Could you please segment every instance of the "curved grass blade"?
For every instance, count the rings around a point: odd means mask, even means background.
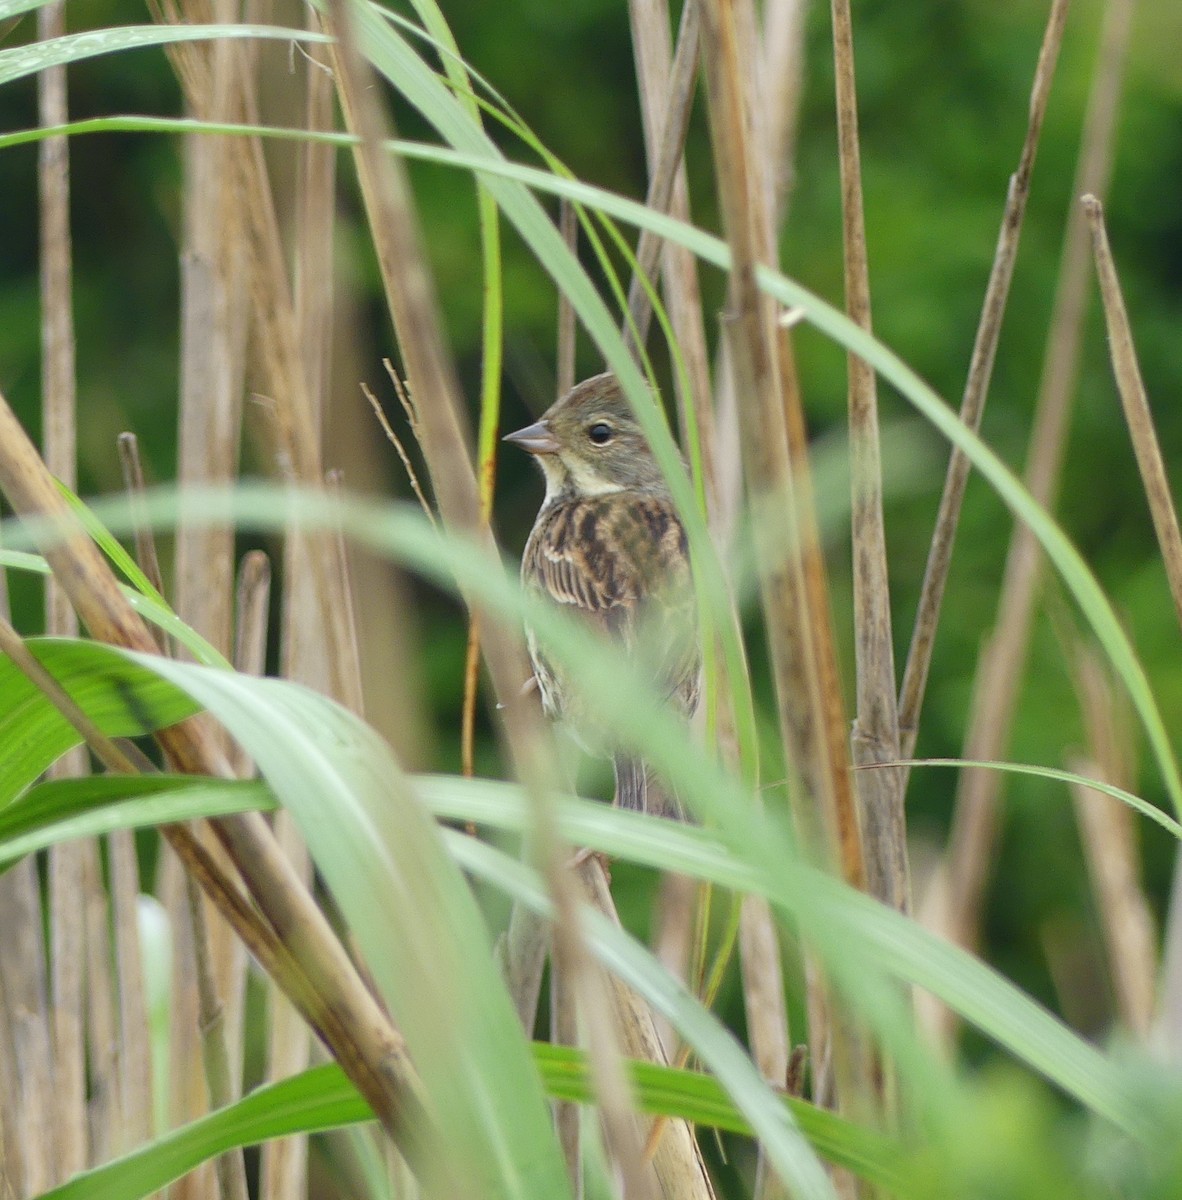
[[[0,811],[0,872],[26,855],[72,839],[98,836],[122,829],[140,828],[251,811],[268,811],[276,808],[274,797],[262,782],[251,780],[215,780],[192,776],[148,775],[142,776],[99,776],[51,781],[37,786]]]
[[[69,639],[33,638],[26,643],[32,653],[106,735],[117,737],[136,737],[173,724],[197,712],[198,706],[152,673],[125,659],[108,658],[100,666],[92,652],[93,644]],[[0,812],[65,752],[82,742],[77,732],[33,683],[8,659],[0,655],[0,747]]]
[[[192,654],[197,661],[207,665],[229,669],[231,665],[225,657],[178,616],[163,599],[141,592],[130,586],[121,584],[120,589],[138,613],[172,637]],[[51,574],[49,565],[42,556],[18,550],[0,549],[0,566],[45,575]],[[98,528],[103,527],[95,521]]]
[[[46,41],[0,50],[0,87],[56,65],[66,65],[98,56],[128,50],[182,42],[215,40],[224,38],[282,40],[297,42],[328,42],[328,37],[305,30],[262,25],[209,24],[205,25],[157,25],[116,27],[67,35]],[[6,15],[0,10],[0,19]]]
[[[1127,1076],[1111,1061],[1024,993],[970,954],[939,939],[909,919],[799,862],[771,881],[753,865],[738,858],[706,831],[566,798],[556,808],[561,832],[575,843],[660,869],[687,874],[740,892],[759,891],[783,912],[800,920],[814,938],[822,927],[862,971],[877,971],[930,990],[985,1033],[1080,1102],[1139,1139],[1149,1141],[1161,1135],[1130,1088]],[[523,833],[526,810],[512,785],[448,778],[420,781],[420,792],[442,816],[479,822]],[[502,864],[486,862],[485,850],[456,845],[466,862],[528,902],[538,897]]]
[[[538,1078],[515,1012],[493,963],[486,931],[467,884],[444,849],[436,825],[416,801],[389,750],[376,733],[348,711],[302,686],[90,645],[97,662],[107,655],[132,661],[176,685],[218,717],[252,757],[278,800],[293,814],[317,864],[358,942],[412,1054],[434,1111],[445,1115],[447,1145],[419,1166],[430,1182],[433,1170],[442,1169],[446,1176],[433,1182],[446,1193],[461,1185],[469,1194],[510,1198],[561,1197],[570,1193]]]
[[[373,1120],[371,1110],[336,1064],[328,1064],[258,1089],[233,1104],[191,1122],[118,1159],[80,1175],[42,1196],[41,1200],[140,1200],[217,1155],[277,1137],[324,1132]],[[750,1134],[750,1128],[715,1081],[701,1074],[632,1061],[629,1065],[639,1103],[645,1112],[683,1117],[696,1123],[739,1134]],[[832,1161],[881,1186],[897,1189],[905,1178],[905,1154],[896,1144],[802,1101],[784,1099],[819,1151]],[[589,1103],[593,1098],[585,1056],[576,1050],[535,1043],[532,1051],[550,1098]]]

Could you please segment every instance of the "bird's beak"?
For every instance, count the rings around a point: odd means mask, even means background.
[[[559,445],[550,428],[543,419],[505,436],[502,440],[516,445],[534,455],[558,453]]]

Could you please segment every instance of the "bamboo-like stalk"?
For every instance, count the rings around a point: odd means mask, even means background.
[[[851,737],[853,760],[857,767],[873,767],[899,758],[899,734],[882,493],[876,378],[872,367],[857,355],[847,355],[850,442],[856,692],[856,715]],[[841,174],[846,308],[851,319],[868,332],[872,329],[868,259],[863,208],[852,23],[849,0],[832,0],[838,143]],[[893,769],[862,770],[857,777],[869,891],[894,908],[907,912],[911,903],[901,774]]]
[[[659,1123],[661,1128],[651,1131],[658,1140],[651,1146],[652,1163],[663,1200],[713,1200],[714,1191],[689,1122],[675,1119]],[[668,1062],[648,1006],[617,978],[602,972],[601,984],[612,1011],[624,1052],[629,1058],[660,1063]],[[610,920],[619,924],[604,865],[597,855],[589,855],[577,867],[580,886],[586,901]]]
[[[667,0],[630,0],[629,7],[649,176],[646,205],[682,220],[690,221],[689,193],[684,161],[684,145],[696,84],[700,36],[699,0],[691,0],[683,5],[675,50],[670,51],[670,18]],[[626,336],[630,339],[635,326],[642,346],[651,312],[649,297],[640,280],[651,277],[660,252],[664,298],[686,375],[674,371],[674,384],[683,437],[691,421],[697,431],[708,510],[713,513],[717,506],[716,440],[709,359],[696,259],[689,251],[642,231],[637,248],[637,267],[630,285]]]
[[[563,396],[575,386],[577,339],[577,325],[574,307],[566,293],[560,292],[558,298],[557,332],[556,339],[556,395]],[[564,198],[560,207],[560,229],[565,243],[572,252],[577,254],[579,223],[574,205]]]
[[[316,440],[311,454],[319,462],[323,454],[321,435],[329,391],[334,300],[332,248],[335,219],[336,154],[330,146],[301,142],[297,160],[293,299],[311,420],[308,432]],[[345,701],[339,690],[351,675],[349,706],[360,709],[360,690],[355,671],[334,670],[333,655],[344,647],[339,624],[348,618],[352,600],[330,614],[321,612],[319,572],[325,568],[316,559],[333,549],[327,538],[291,528],[285,537],[283,610],[280,637],[283,675]],[[307,1067],[311,1050],[308,1029],[274,982],[269,986],[266,1079],[273,1082]],[[307,1189],[308,1139],[301,1137],[269,1140],[261,1150],[259,1193],[262,1200],[303,1195]],[[305,62],[305,127],[313,131],[333,128],[333,91],[326,50],[316,45]],[[240,646],[251,641],[261,650],[265,645],[266,611],[260,595],[261,580],[243,575],[240,594]],[[277,840],[306,884],[312,877],[311,857],[289,813],[281,812],[273,820]],[[238,668],[263,673],[261,656]],[[312,27],[319,23],[311,8],[305,18]],[[251,628],[245,627],[248,611],[252,612]],[[325,615],[333,622],[326,632]]]
[[[86,909],[93,898],[86,890],[87,877],[97,883],[97,871],[86,872],[86,860],[98,852],[95,844],[73,843],[52,848],[48,858],[51,955],[50,994],[54,1056],[54,1167],[61,1182],[90,1164],[90,1134],[87,1117],[86,1004]],[[68,139],[54,136],[39,142],[38,169],[41,222],[42,380],[43,440],[47,465],[67,486],[76,487],[75,362],[69,210],[70,189]],[[65,67],[56,65],[38,75],[39,120],[47,127],[68,121]],[[76,636],[78,623],[66,596],[52,580],[46,588],[46,631],[57,636]],[[65,34],[65,3],[55,0],[38,8],[37,29],[41,41]],[[52,766],[50,773],[55,778],[85,772],[85,756],[73,753]]]
[[[584,1193],[584,1176],[582,1168],[581,1106],[576,1103],[559,1101],[553,1105],[555,1127],[566,1165],[574,1200],[582,1200]],[[570,986],[570,980],[563,972],[552,969],[550,977],[550,1005],[551,1041],[554,1045],[576,1047],[580,1044],[577,997]]]
[[[18,1197],[36,1195],[52,1185],[54,1168],[51,1163],[53,1139],[47,1135],[53,1109],[53,1056],[48,1022],[49,1002],[40,882],[35,862],[27,857],[0,876],[0,927],[6,932],[0,939],[0,1012],[5,1017],[0,1031],[4,1044],[0,1051],[7,1083],[3,1137],[4,1159],[0,1166],[0,1181]]]
[[[185,143],[184,236],[181,264],[181,347],[178,434],[178,476],[183,496],[188,487],[229,483],[236,477],[245,361],[245,255],[243,222],[236,201],[233,139],[195,136]],[[246,954],[225,923],[206,910],[191,881],[177,881],[167,898],[177,941],[173,957],[172,984],[176,1018],[171,1024],[172,1113],[178,1124],[234,1099],[240,1091]],[[230,650],[235,532],[230,526],[190,520],[182,513],[176,536],[175,605],[179,615],[225,655]],[[190,111],[213,122],[240,119],[243,112],[230,84],[244,48],[222,40],[205,49],[193,48],[190,57],[201,63],[207,90],[189,97]],[[215,1167],[207,1163],[183,1181],[183,1189],[196,1199],[217,1185],[228,1200],[246,1186],[240,1152],[220,1158]],[[238,6],[230,0],[213,0],[210,16],[223,22],[236,20]],[[225,754],[230,742],[220,730],[212,734]]]
[[[1052,0],[1033,80],[1027,129],[1017,168],[1010,180],[996,249],[980,317],[959,414],[962,421],[974,431],[980,427],[1014,269],[1042,127],[1064,33],[1070,0]],[[939,613],[952,555],[955,536],[970,466],[968,458],[959,448],[952,449],[933,534],[898,704],[902,756],[909,759],[914,751],[921,708],[937,630]],[[904,791],[908,769],[903,768]]]
[[[778,229],[786,218],[794,180],[795,148],[804,78],[804,44],[806,0],[767,0],[763,7],[763,76],[766,95],[766,132],[769,160],[774,169],[773,182],[775,225]]]
[[[107,836],[115,966],[118,996],[118,1036],[120,1071],[119,1107],[121,1122],[116,1143],[110,1150],[114,1154],[150,1139],[153,1130],[154,1092],[143,963],[138,914],[140,878],[134,831],[121,829]],[[126,431],[118,436],[117,445],[128,500],[134,515],[136,559],[151,584],[163,595],[163,583],[154,535],[143,515],[144,473],[135,434]],[[168,653],[168,638],[158,629],[151,630],[161,653]]]
[[[1024,480],[1035,501],[1046,507],[1053,507],[1078,374],[1089,265],[1088,235],[1082,210],[1074,204],[1070,213]],[[971,760],[991,760],[1004,756],[1032,626],[1041,559],[1036,540],[1025,525],[1017,526],[1011,540],[1004,571],[995,629],[980,664],[964,757]],[[996,836],[1000,773],[969,770],[960,777],[946,859],[947,913],[941,924],[956,942],[970,947],[974,942]],[[1111,0],[1106,11],[1073,192],[1105,194],[1112,167],[1117,110],[1127,56],[1133,0]],[[950,1013],[941,1034],[951,1032]]]
[[[756,267],[775,262],[770,185],[762,170],[765,133],[756,116],[761,104],[750,69],[754,56],[754,14],[750,5],[728,0],[708,0],[702,5],[703,46],[716,177],[726,234],[732,252],[729,311],[725,329],[738,406],[742,453],[760,573],[760,588],[785,758],[800,774],[805,788],[792,790],[798,824],[813,846],[826,845],[843,878],[858,888],[865,888],[865,868],[857,811],[853,799],[824,574],[809,495],[807,448],[790,344],[772,303],[755,285]],[[846,1024],[838,1019],[826,1030],[822,989],[814,987],[810,1002],[810,1034],[816,1056],[831,1035],[841,1105],[871,1094],[864,1055]],[[797,535],[786,549],[783,538],[784,504],[789,506],[787,522]]]
[[[212,953],[213,944],[202,893],[191,874],[184,879],[198,994],[198,1015],[203,1067],[209,1103],[212,1109],[224,1108],[236,1098],[241,1088],[232,1065],[225,1009],[220,995]],[[239,1149],[219,1156],[214,1164],[221,1200],[248,1200],[244,1158]]]

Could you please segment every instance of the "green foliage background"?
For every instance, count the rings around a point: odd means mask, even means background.
[[[873,0],[854,5],[868,236],[876,332],[954,404],[960,396],[1010,171],[1016,164],[1046,4]],[[100,135],[71,142],[83,495],[119,487],[114,435],[126,427],[138,433],[156,479],[174,477],[180,144],[159,135]],[[489,5],[466,0],[444,5],[462,51],[509,99],[577,176],[632,196],[643,196],[644,166],[625,6],[603,0]],[[1106,210],[1167,466],[1182,459],[1182,419],[1172,401],[1182,386],[1177,348],[1182,320],[1182,7],[1147,2],[1138,13],[1120,123],[1119,150]],[[1070,805],[1061,785],[1031,778],[1008,781],[1005,831],[997,860],[983,951],[988,960],[1089,1033],[1102,1033],[1112,1013],[1099,981],[1101,950]],[[1102,324],[1092,305],[1059,515],[1119,608],[1148,669],[1169,724],[1182,707],[1177,628],[1109,371]],[[1009,463],[1021,466],[1033,410],[1101,8],[1097,0],[1075,0],[1048,116],[983,435]],[[975,479],[969,489],[918,746],[921,756],[960,753],[978,651],[992,621],[1011,521],[997,498]],[[827,8],[810,6],[806,81],[793,197],[781,247],[788,272],[832,302],[841,297],[840,214]],[[0,150],[0,385],[34,432],[39,418],[35,147]],[[474,409],[480,371],[478,253],[469,178],[439,167],[411,168],[451,335]],[[884,389],[883,420],[908,426],[907,450],[886,466],[894,485],[887,513],[899,662],[906,649],[946,448]],[[507,428],[552,399],[555,294],[511,234],[506,243]],[[1045,594],[1010,758],[1058,766],[1079,735],[1078,710],[1063,654],[1067,614],[1053,583]],[[162,54],[149,51],[90,61],[69,71],[71,113],[78,117],[122,113],[180,114],[179,91]],[[455,767],[464,629],[456,609],[444,605],[419,630],[433,749],[423,758],[438,769]],[[348,164],[341,170],[343,288],[352,293],[363,352],[361,375],[388,397],[379,358],[392,350]],[[816,334],[803,330],[798,342],[806,406],[818,439],[841,435],[845,391],[843,354]],[[540,493],[526,464],[510,458],[501,469],[498,528],[510,553],[520,548]],[[945,771],[914,774],[908,816],[917,840],[939,841],[946,827],[956,776]],[[707,159],[702,103],[698,103],[688,149],[695,222],[718,227],[709,180],[693,168]],[[1082,972],[1066,998],[1052,988],[1043,941],[1050,930],[1077,950]],[[71,29],[143,20],[138,4],[91,0],[68,5]],[[1161,916],[1173,854],[1165,833],[1144,827],[1147,883]],[[837,534],[828,549],[838,628],[850,668],[847,545]],[[0,130],[26,128],[37,121],[33,79],[0,89]],[[18,626],[36,628],[35,594],[17,587]],[[340,388],[334,404],[367,420],[358,389]],[[271,49],[273,92],[282,91],[288,51]],[[389,453],[385,488],[406,494],[405,479]],[[708,310],[723,303],[721,278],[706,276]],[[33,38],[28,17],[5,35],[6,46]],[[1159,782],[1147,771],[1140,792],[1164,803]],[[422,125],[400,113],[401,134],[420,137]],[[277,5],[277,19],[299,19],[297,6]],[[584,345],[581,372],[600,367]]]

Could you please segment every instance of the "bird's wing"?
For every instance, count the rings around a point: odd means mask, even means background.
[[[691,577],[684,529],[670,501],[660,497],[630,496],[624,504],[617,495],[576,500],[556,505],[536,524],[522,564],[525,580],[553,600],[586,615],[591,624],[632,649],[643,625],[646,640],[654,634],[665,644],[656,649],[654,665],[688,709],[693,707],[688,690],[693,687],[696,700],[697,652]]]

